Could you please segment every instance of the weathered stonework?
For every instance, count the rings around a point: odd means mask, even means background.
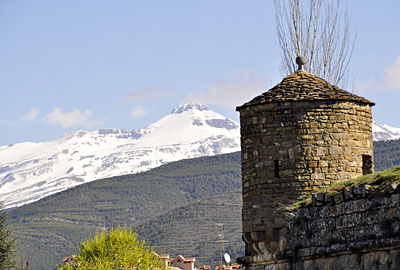
[[[373,171],[372,117],[371,110],[372,102],[331,85],[325,81],[305,71],[300,71],[285,78],[277,86],[237,108],[240,113],[242,157],[243,205],[242,215],[243,239],[246,244],[246,257],[268,256],[283,250],[287,246],[286,234],[288,229],[282,207],[317,188],[323,187],[335,182],[351,179]],[[250,268],[258,264],[250,262]]]
[[[311,206],[301,208],[294,212],[294,216],[287,218],[287,227],[281,231],[279,251],[246,257],[241,262],[255,270],[288,270],[295,269],[299,270],[324,269],[328,270],[357,269],[377,269],[381,270],[400,269],[400,186],[394,185],[383,193],[371,193],[367,186],[363,185],[349,190],[345,189],[333,196],[324,193],[314,194]]]

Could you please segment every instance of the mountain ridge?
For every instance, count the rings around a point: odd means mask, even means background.
[[[227,210],[224,214],[219,212],[219,198],[224,198],[223,202],[235,201],[237,211],[240,197],[239,193],[241,187],[240,152],[228,154],[182,160],[166,164],[148,171],[131,175],[118,176],[91,182],[62,191],[35,202],[8,211],[9,225],[17,239],[19,255],[29,261],[32,269],[41,270],[51,269],[66,256],[76,252],[79,242],[86,240],[92,236],[98,231],[106,230],[112,227],[127,226],[137,230],[141,224],[145,224],[157,217],[169,216],[169,212],[175,209],[187,209],[191,207],[196,207],[197,202],[205,202],[200,205],[204,216],[210,217],[214,226],[218,216],[222,220],[232,216]],[[196,226],[184,227],[193,233],[188,234],[196,237],[191,240],[187,239],[184,245],[193,241],[200,242],[207,240],[195,233]],[[240,229],[240,215],[238,211],[235,215],[235,231]],[[155,239],[147,239],[153,231],[146,232],[146,242],[150,243]],[[223,195],[236,191],[236,196]],[[216,230],[212,225],[210,233]],[[187,250],[179,250],[180,254]],[[162,251],[161,246],[156,251]],[[194,249],[186,251],[191,253]],[[207,205],[212,207],[201,207]],[[222,208],[226,209],[227,204]]]
[[[52,269],[56,263],[60,263],[63,257],[74,253],[79,242],[86,240],[100,230],[105,230],[113,226],[126,226],[131,227],[159,252],[165,252],[173,256],[183,253],[184,256],[195,256],[199,263],[203,262],[217,264],[221,248],[221,240],[226,240],[225,249],[232,255],[243,254],[244,245],[240,239],[241,221],[241,152],[176,161],[138,174],[113,177],[83,184],[9,211],[8,215],[10,227],[14,232],[19,244],[20,255],[30,261],[32,269],[41,270]],[[374,142],[374,157],[377,172],[400,164],[400,140]],[[392,156],[390,163],[385,160],[389,152]],[[222,231],[223,238],[218,238]],[[216,224],[226,224],[221,227]]]
[[[5,201],[6,208],[19,206],[80,184],[111,176],[130,174],[148,170],[172,161],[188,158],[221,154],[234,152],[240,150],[239,126],[234,121],[219,114],[202,104],[191,103],[178,106],[168,115],[142,129],[129,131],[114,129],[104,129],[93,131],[86,131],[82,130],[67,134],[53,141],[34,143],[21,143],[10,146],[4,146],[0,148],[0,195]]]
[[[376,121],[373,121],[372,129],[373,133],[374,141],[394,140],[399,139],[400,139],[400,128],[394,127],[384,124],[377,123]]]
[[[20,143],[7,146],[0,146],[0,196],[5,202],[5,208],[16,207],[45,197],[80,184],[112,176],[141,172],[177,160],[235,152],[240,150],[240,128],[238,123],[215,112],[205,105],[197,103],[187,103],[175,107],[169,114],[158,121],[138,130],[112,129],[101,129],[93,131],[78,130],[51,141],[35,143],[31,142]],[[373,121],[373,131],[374,141],[395,139],[400,137],[400,128],[391,127]]]

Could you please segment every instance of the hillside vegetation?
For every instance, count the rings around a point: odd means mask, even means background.
[[[136,227],[136,231],[145,239],[149,239],[152,247],[162,253],[179,254],[196,258],[196,265],[210,264],[214,266],[220,264],[223,255],[226,251],[234,258],[244,255],[244,245],[241,238],[241,215],[242,203],[241,190],[221,195],[203,199],[175,209]]]
[[[134,227],[177,208],[199,200],[208,200],[208,198],[239,190],[241,186],[240,169],[240,152],[232,154],[178,161],[143,173],[103,179],[79,186],[51,196],[34,203],[20,207],[9,212],[10,227],[14,232],[18,240],[20,255],[30,262],[32,269],[38,269],[49,270],[61,261],[63,257],[75,252],[79,243],[93,236],[97,231],[120,226]],[[173,247],[180,239],[174,239],[169,244]],[[193,236],[198,232],[197,228],[191,227]]]
[[[375,171],[382,171],[393,167],[394,166],[400,165],[400,140],[390,140],[386,141],[380,141],[374,142],[374,153]]]
[[[76,252],[79,243],[94,236],[96,232],[110,228],[125,225],[133,228],[160,253],[168,253],[172,256],[179,254],[189,257],[196,257],[196,265],[206,264],[215,264],[220,263],[222,248],[231,253],[233,258],[243,253],[244,246],[241,237],[241,194],[240,152],[231,154],[184,160],[168,164],[144,173],[103,179],[76,187],[13,210],[9,212],[10,225],[18,239],[20,256],[29,261],[33,270],[53,270],[63,257]],[[375,170],[381,171],[400,164],[400,140],[383,142],[374,142]]]

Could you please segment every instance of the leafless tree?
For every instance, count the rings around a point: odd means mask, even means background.
[[[282,60],[281,67],[281,72],[285,75],[291,74],[297,70],[297,66],[295,62],[296,57],[300,55],[305,56],[307,60],[305,67],[307,71],[316,75],[324,79],[333,84],[344,88],[347,85],[349,73],[349,65],[354,47],[355,35],[350,35],[349,26],[349,18],[346,10],[340,4],[342,0],[274,0],[275,4],[275,14],[277,33],[280,46],[282,50],[281,55]]]

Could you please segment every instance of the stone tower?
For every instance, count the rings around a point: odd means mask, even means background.
[[[246,244],[246,256],[265,254],[282,250],[284,243],[280,243],[279,236],[286,224],[282,211],[282,206],[294,200],[306,192],[310,192],[314,188],[349,179],[373,172],[373,151],[371,107],[376,104],[368,100],[348,92],[330,84],[324,80],[299,68],[296,73],[286,77],[275,87],[237,108],[240,113],[241,133],[243,204],[242,216],[243,228],[243,238]]]

